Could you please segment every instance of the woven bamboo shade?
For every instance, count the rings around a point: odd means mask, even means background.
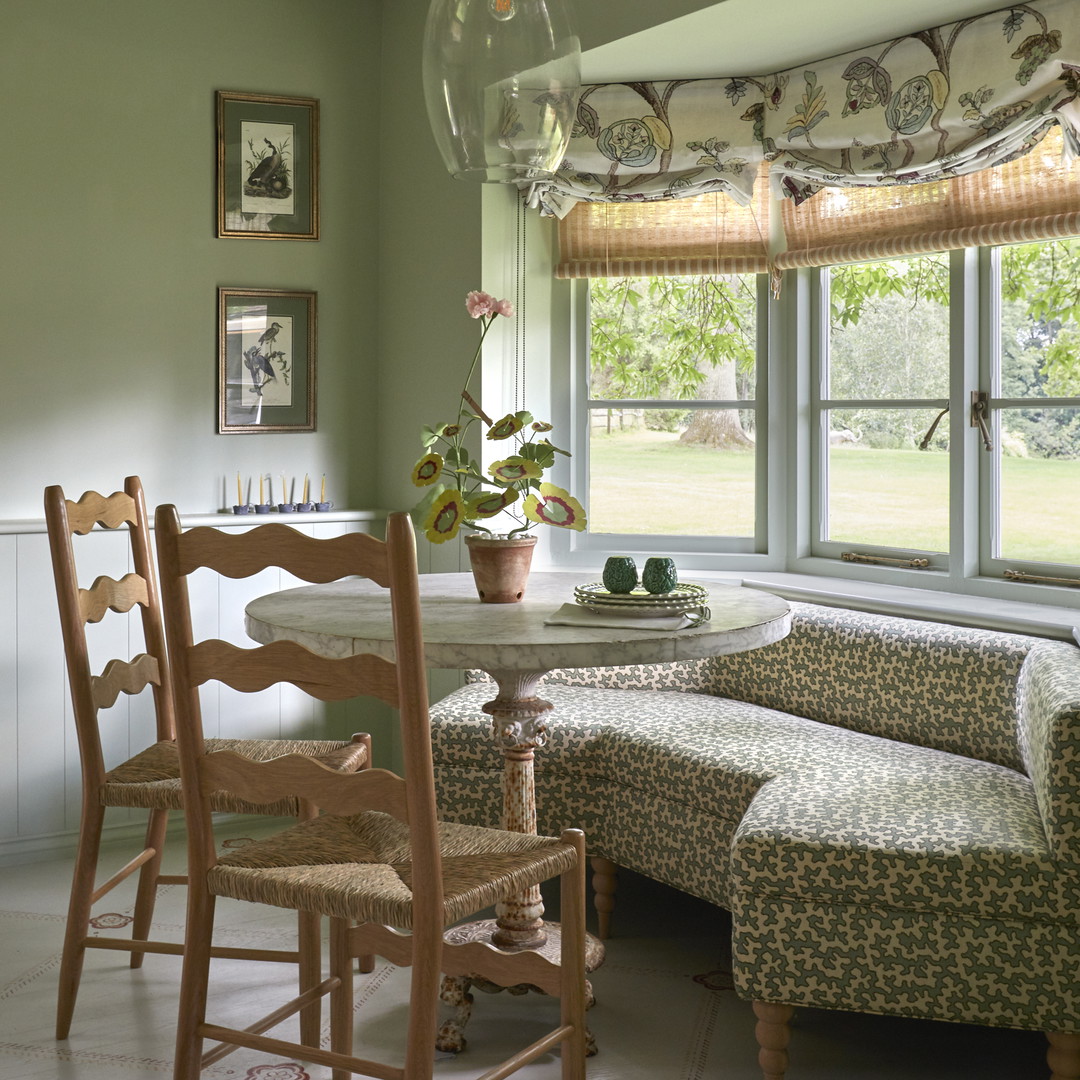
[[[761,166],[751,206],[743,207],[721,193],[675,200],[580,204],[559,224],[560,258],[555,275],[564,278],[752,273],[855,262],[961,248],[1025,242],[1080,235],[1080,164],[1063,161],[1062,129],[1054,124],[1040,143],[1022,158],[979,172],[925,184],[828,188],[797,206],[787,200],[768,201],[767,165]],[[771,214],[782,222],[783,231],[771,259],[767,250]]]
[[[796,207],[785,201],[781,213],[787,248],[774,256],[777,269],[829,265],[945,250],[1056,238],[1080,234],[1080,169],[1062,161],[1062,130],[1055,124],[1039,145],[1024,156],[1006,164],[946,180],[922,184],[868,188],[829,188]]]
[[[756,180],[752,204],[745,208],[723,193],[710,193],[673,200],[579,203],[559,224],[560,260],[554,273],[560,278],[623,277],[765,272],[768,266],[767,245],[769,226],[768,182],[763,164]]]

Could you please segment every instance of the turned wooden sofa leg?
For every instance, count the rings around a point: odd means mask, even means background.
[[[594,894],[594,906],[598,916],[598,937],[602,940],[608,939],[610,928],[610,918],[615,906],[615,895],[618,882],[617,878],[618,866],[612,860],[599,856],[593,856],[590,861],[593,874],[592,883]]]
[[[1047,1053],[1047,1062],[1051,1070],[1050,1080],[1080,1080],[1080,1034],[1066,1034],[1054,1032],[1047,1032],[1047,1038],[1050,1044]]]
[[[787,1047],[790,1040],[790,1032],[789,1023],[794,1011],[793,1006],[754,1001],[753,1008],[757,1021],[755,1032],[760,1049],[758,1059],[764,1080],[784,1080],[789,1058]]]

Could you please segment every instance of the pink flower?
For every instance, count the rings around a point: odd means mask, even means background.
[[[466,305],[469,315],[474,319],[497,315],[501,315],[508,318],[513,316],[514,310],[512,302],[507,299],[498,300],[490,294],[480,291],[472,291],[467,294]]]
[[[468,314],[475,319],[490,315],[494,312],[498,301],[488,293],[480,291],[472,291],[467,294],[466,303]]]

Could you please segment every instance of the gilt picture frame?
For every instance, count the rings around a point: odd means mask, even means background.
[[[319,103],[317,99],[224,91],[216,91],[217,170],[217,237],[223,238],[319,240]]]
[[[218,292],[218,434],[245,434],[311,432],[316,430],[316,292],[249,288],[219,287]]]

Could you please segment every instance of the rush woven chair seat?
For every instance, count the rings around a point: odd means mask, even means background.
[[[183,810],[178,750],[175,741],[165,740],[153,744],[107,773],[103,790],[104,805],[129,808]],[[368,748],[365,740],[344,743],[326,740],[238,739],[209,739],[206,746],[213,750],[231,750],[257,760],[268,760],[291,754],[316,757],[330,767],[345,771],[353,771],[367,765]],[[210,797],[213,812],[241,814],[262,814],[282,817],[301,816],[297,798],[287,796],[266,805],[252,804],[227,791],[216,791]]]
[[[288,908],[319,911],[324,915],[411,929],[413,921],[412,862],[408,827],[386,813],[370,812],[348,817],[325,816],[220,857],[209,875],[209,887],[216,895]],[[574,850],[551,838],[441,822],[438,827],[443,875],[443,924],[448,926],[518,891],[574,867]]]
[[[58,1040],[69,1035],[86,948],[129,950],[131,967],[139,967],[146,952],[179,954],[182,944],[148,939],[158,884],[186,884],[187,876],[159,874],[169,812],[183,809],[171,684],[143,492],[139,477],[126,478],[123,491],[106,496],[89,490],[76,502],[66,499],[61,486],[49,486],[45,492],[45,511],[82,772],[81,823],[60,969],[56,1031]],[[291,753],[317,757],[331,768],[350,772],[370,764],[370,741],[365,734],[349,742],[269,739],[214,740],[214,746],[263,760]],[[150,688],[153,698],[156,742],[108,770],[102,733],[121,694],[136,696]],[[95,885],[105,811],[112,806],[150,811],[143,850],[101,885]],[[112,659],[96,674],[91,666],[89,625],[100,623],[109,611],[124,614],[139,608],[144,649],[126,660]],[[98,576],[88,588],[80,588],[73,537],[89,534],[97,526],[126,530],[129,545],[115,577]],[[89,928],[92,906],[137,871],[138,879],[131,940],[90,936]],[[315,811],[292,797],[254,805],[225,790],[211,795],[212,811],[310,818]],[[305,985],[318,977],[318,923],[307,917],[301,950],[252,951],[249,955],[300,963]],[[304,1021],[317,1029],[317,1014]]]
[[[325,569],[346,560],[388,591],[394,634],[393,660],[367,654],[328,659],[286,640],[242,651],[220,641],[193,641],[187,597],[186,576],[204,565],[233,576],[278,563],[284,546],[303,551],[304,544],[285,525],[263,525],[244,534],[244,543],[210,528],[182,532],[174,507],[159,507],[156,528],[170,650],[173,660],[191,880],[174,1080],[197,1080],[202,1070],[239,1046],[331,1067],[336,1080],[355,1073],[390,1080],[432,1080],[440,976],[475,974],[505,987],[528,983],[560,999],[559,1023],[548,1033],[482,1074],[488,1080],[505,1077],[551,1050],[560,1049],[563,1080],[585,1080],[584,836],[572,828],[556,838],[437,822],[414,536],[407,514],[389,515],[386,542],[364,535],[342,536],[321,564]],[[399,710],[404,777],[377,768],[347,776],[297,756],[257,763],[230,752],[213,752],[203,737],[198,692],[215,680],[244,692],[287,681],[323,701],[365,692]],[[330,918],[329,978],[243,1029],[208,1022],[207,1001],[215,1002],[208,949],[218,896],[319,913]],[[558,875],[561,884],[563,933],[560,963],[531,950],[504,951],[484,943],[448,944],[442,936],[450,925],[523,888]],[[408,1023],[401,1066],[353,1055],[353,960],[373,953],[411,969]],[[210,793],[224,787],[253,802],[291,792],[320,807],[321,816],[218,857],[208,830]],[[329,1048],[300,1034],[300,1043],[264,1033],[323,995],[331,997]],[[219,1044],[203,1054],[206,1038]]]

